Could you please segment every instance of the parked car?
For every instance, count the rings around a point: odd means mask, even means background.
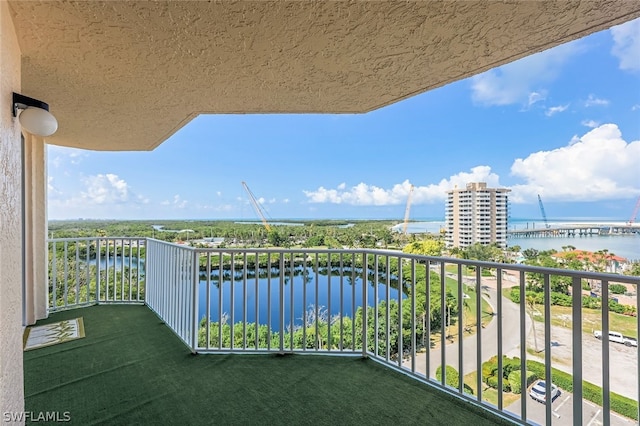
[[[633,346],[635,347],[639,346],[636,338],[625,336],[618,332],[614,331],[609,331],[609,341],[619,343],[629,347]],[[602,332],[599,330],[594,331],[594,336],[598,339],[602,339]]]
[[[533,385],[529,393],[530,397],[535,400],[542,403],[546,402],[546,382],[543,380],[537,380]],[[556,385],[552,384],[551,391],[551,401],[553,402],[560,394],[560,390]]]

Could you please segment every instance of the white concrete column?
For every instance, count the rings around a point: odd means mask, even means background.
[[[24,409],[23,368],[22,336],[23,332],[22,274],[23,270],[22,249],[22,178],[20,125],[11,112],[13,92],[20,92],[21,72],[21,54],[7,2],[1,1],[0,6],[0,425],[5,423],[5,413],[21,413]]]
[[[24,304],[24,325],[30,325],[47,316],[47,250],[46,189],[47,179],[45,145],[43,138],[26,133],[24,137],[23,157],[24,165],[24,225],[25,233],[24,237],[25,263]]]

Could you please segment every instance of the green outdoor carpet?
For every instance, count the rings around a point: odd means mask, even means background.
[[[172,425],[365,425],[369,424],[464,425],[491,425],[508,423],[492,415],[369,360],[327,356],[294,355],[288,356],[264,355],[192,355],[173,333],[145,306],[103,305],[57,313],[37,325],[83,316],[84,320],[85,338],[24,353],[25,403],[27,412],[68,412],[73,424]]]

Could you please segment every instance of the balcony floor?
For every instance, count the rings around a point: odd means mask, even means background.
[[[173,333],[145,306],[102,305],[56,313],[38,324],[83,316],[86,338],[35,350],[24,353],[25,403],[27,412],[69,412],[72,423],[79,424],[302,424],[375,424],[482,425],[511,424],[491,414],[369,360],[354,358],[313,355],[278,356],[274,355],[192,355]]]

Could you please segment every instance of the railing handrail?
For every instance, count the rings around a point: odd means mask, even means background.
[[[463,374],[481,370],[487,355],[486,342],[494,338],[484,326],[497,328],[497,356],[504,356],[510,347],[507,320],[503,320],[507,307],[507,287],[514,287],[524,294],[530,274],[536,274],[536,283],[544,288],[544,377],[553,379],[550,334],[551,276],[568,277],[572,292],[572,335],[573,417],[582,422],[583,362],[582,285],[586,280],[600,281],[602,288],[600,312],[603,336],[610,331],[608,298],[612,295],[607,286],[614,283],[640,285],[640,277],[608,273],[412,254],[397,250],[362,248],[323,249],[313,248],[204,248],[147,238],[127,237],[50,238],[49,243],[64,243],[64,259],[84,260],[78,254],[78,244],[67,252],[67,242],[88,242],[107,249],[105,257],[96,251],[96,260],[124,256],[134,258],[143,251],[147,258],[135,260],[146,269],[144,301],[193,352],[212,353],[263,353],[284,352],[366,356],[493,412],[524,424],[530,421],[526,400],[527,376],[521,375],[522,402],[517,414],[505,411],[502,387],[498,393],[498,407],[482,402],[481,375],[477,377],[478,395],[465,395]],[[117,266],[108,266],[102,285],[100,271],[96,274],[97,284],[106,286],[107,297],[95,299],[97,304],[122,296],[126,281],[124,260]],[[534,356],[527,354],[527,340],[534,316],[520,299],[515,317],[518,344],[517,355],[523,363]],[[490,318],[484,318],[485,290],[473,285],[484,283],[481,269],[514,273],[508,283],[502,273],[494,273],[492,293],[500,297],[492,302]],[[463,305],[470,293],[475,305],[474,335],[465,336]],[[602,339],[602,377],[604,392],[610,393],[609,339]],[[418,267],[424,274],[423,293],[426,297],[422,327],[417,318]],[[440,315],[439,349],[432,354],[431,314]],[[446,350],[451,317],[456,321],[453,332],[458,335],[455,350]],[[452,388],[447,380],[446,365],[453,365],[460,374],[458,383]],[[603,400],[604,424],[610,421],[612,402],[608,394]],[[112,241],[138,241],[137,248],[124,250]],[[453,279],[455,304],[449,307],[447,281]],[[436,308],[430,301],[431,289],[440,290]],[[435,379],[436,367],[429,367],[431,359],[442,369],[441,378]],[[266,270],[255,260],[265,255],[269,260]],[[318,310],[324,296],[328,302],[325,314]],[[473,274],[464,274],[464,266],[476,267]],[[261,338],[261,326],[267,327],[264,347]],[[551,418],[551,403],[545,404],[547,420]],[[417,366],[418,357],[426,364],[424,373]],[[318,332],[320,320],[326,329],[326,337]],[[429,280],[433,273],[440,278],[437,286]],[[427,346],[424,356],[417,351],[423,344]],[[475,344],[476,348],[470,356],[466,348]],[[637,298],[634,303],[636,316],[640,307]],[[503,361],[500,357],[497,370],[503,371]],[[258,316],[267,313],[266,323]],[[403,317],[409,311],[410,324]],[[306,306],[311,300],[314,312]],[[249,320],[247,310],[255,311]],[[446,265],[457,266],[451,272]],[[359,319],[362,329],[355,328]],[[504,386],[501,375],[498,386]],[[239,333],[241,344],[235,342]]]

